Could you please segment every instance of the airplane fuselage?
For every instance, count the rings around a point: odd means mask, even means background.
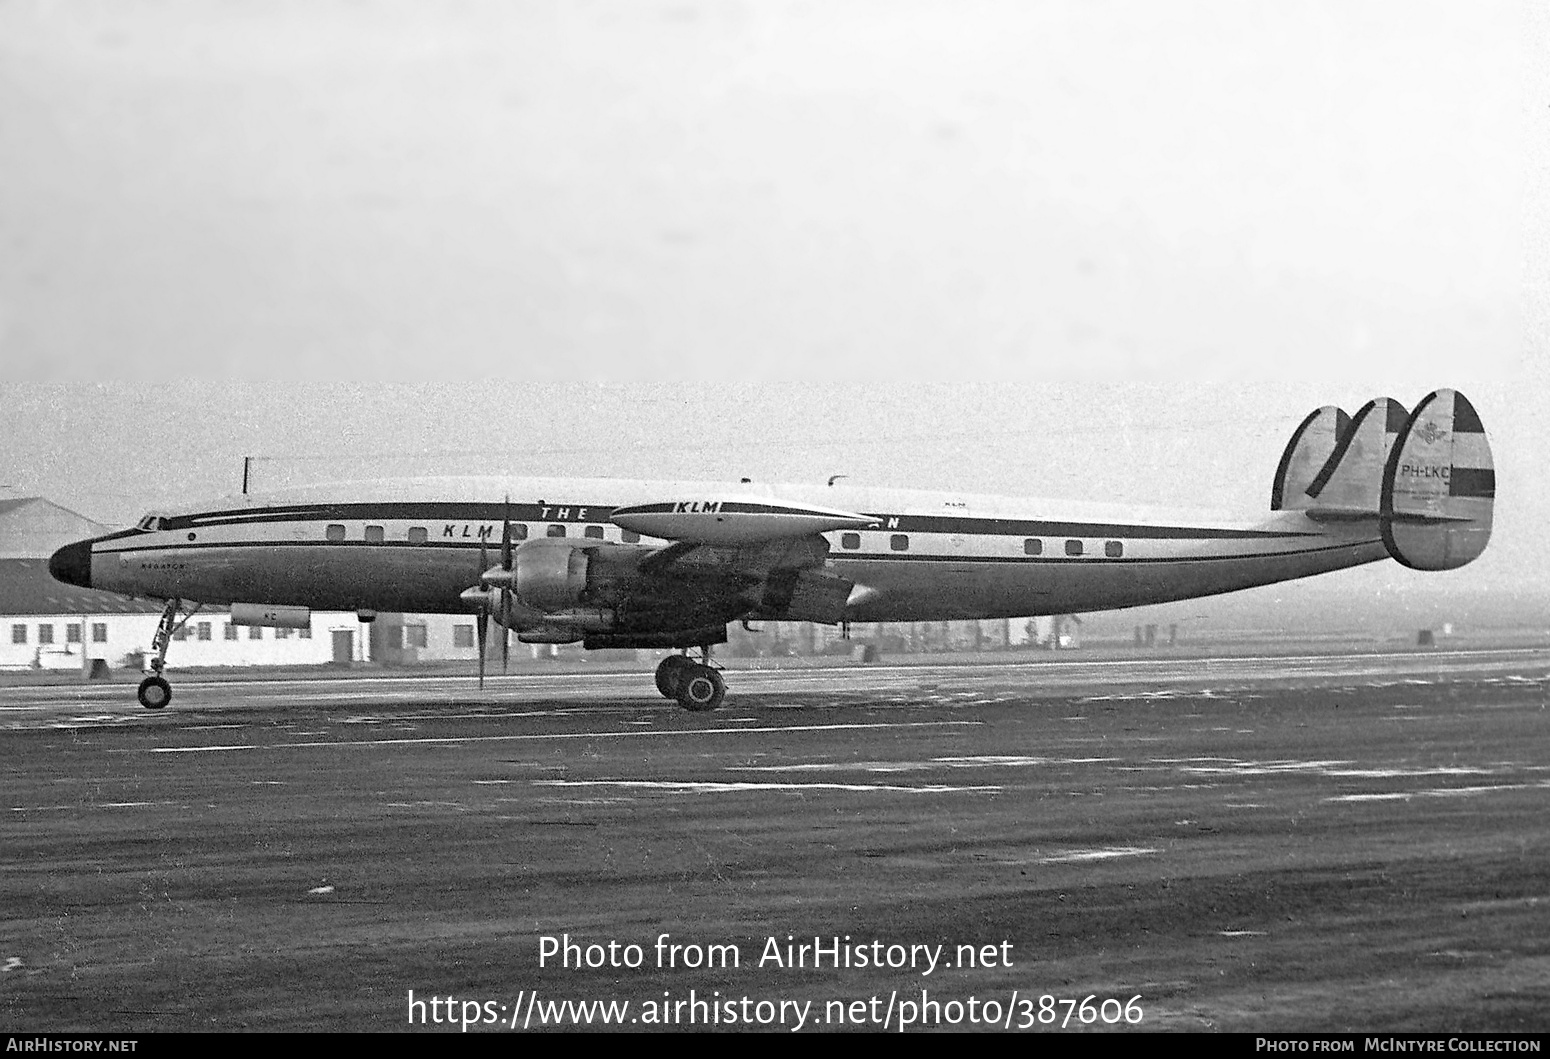
[[[610,521],[616,509],[671,497],[684,515],[713,514],[726,495],[848,509],[869,517],[868,525],[820,534],[829,549],[823,569],[855,585],[843,617],[858,621],[919,621],[1030,616],[1118,608],[1227,592],[1377,561],[1388,557],[1375,522],[1319,523],[1294,510],[1250,520],[1004,497],[899,490],[611,480],[439,479],[325,486],[250,496],[164,514],[148,526],[90,541],[89,585],[123,594],[218,604],[250,602],[336,610],[467,613],[461,594],[475,582],[500,546],[503,524],[509,519],[517,544],[552,537],[619,557],[667,547],[670,541],[637,535]],[[740,617],[735,601],[715,608],[709,622]]]

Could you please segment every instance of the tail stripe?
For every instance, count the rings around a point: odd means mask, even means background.
[[[1429,394],[1411,414],[1391,452],[1383,473],[1380,532],[1393,558],[1414,569],[1445,570],[1465,565],[1483,552],[1491,535],[1496,477],[1489,445],[1477,412],[1464,396],[1446,388]]]

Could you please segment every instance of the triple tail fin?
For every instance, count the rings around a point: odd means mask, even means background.
[[[1271,511],[1308,508],[1312,500],[1305,491],[1325,465],[1350,427],[1352,417],[1336,406],[1325,406],[1309,414],[1294,433],[1283,453],[1272,486]]]
[[[1381,533],[1390,554],[1404,565],[1419,570],[1446,570],[1463,566],[1481,554],[1490,540],[1496,478],[1489,444],[1478,414],[1468,400],[1454,390],[1442,389],[1429,394],[1409,417],[1385,465],[1381,490]]]
[[[1408,418],[1406,408],[1393,399],[1379,398],[1365,404],[1355,415],[1324,465],[1304,491],[1310,502],[1304,508],[1310,517],[1316,519],[1347,519],[1376,518],[1381,512],[1383,474],[1391,451]]]

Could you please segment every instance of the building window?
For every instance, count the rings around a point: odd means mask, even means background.
[[[326,529],[326,539],[329,541],[341,541],[345,540],[346,534],[345,526],[341,524],[329,524]]]
[[[54,627],[50,624],[40,624],[38,628],[38,644],[49,645],[54,642]]]
[[[288,639],[292,634],[293,630],[289,628],[276,628],[275,633],[275,639]]]
[[[248,635],[249,640],[262,640],[262,626],[249,626]]]
[[[428,641],[427,625],[421,624],[403,626],[404,636],[404,647],[409,648],[426,648]]]
[[[1042,554],[1043,550],[1042,540],[1038,539],[1030,538],[1024,541],[1024,551],[1025,555],[1036,556]]]
[[[24,624],[13,624],[12,629],[12,640],[13,644],[27,644],[27,626]]]
[[[553,524],[548,527],[547,536],[553,538],[562,538],[566,536],[566,526],[559,524]]]
[[[1105,545],[1105,555],[1109,558],[1120,558],[1123,554],[1123,544],[1119,541],[1108,541]]]
[[[297,629],[298,639],[312,639],[312,631],[310,626]]]
[[[593,539],[604,539],[604,530],[602,526],[592,525],[585,528],[585,537]]]
[[[197,624],[197,640],[202,641],[210,641],[212,638],[212,627],[210,622],[201,622]]]
[[[475,628],[471,625],[455,625],[453,631],[454,648],[471,648],[475,646]]]
[[[622,531],[622,539],[624,543],[637,543],[640,539],[640,534],[634,531],[628,530]]]
[[[893,534],[890,538],[890,549],[896,551],[906,551],[909,547],[909,539],[907,535],[903,534]]]
[[[1066,540],[1065,547],[1065,554],[1069,556],[1079,556],[1083,555],[1083,541],[1075,539]]]
[[[860,548],[860,537],[858,533],[850,532],[842,534],[841,541],[842,548],[850,550],[854,550]]]
[[[223,634],[226,641],[234,640],[238,639],[238,631],[237,626],[228,621],[224,626]]]
[[[384,528],[379,525],[366,525],[364,532],[364,538],[367,543],[382,543],[385,537]]]
[[[92,623],[92,641],[95,643],[106,643],[108,640],[108,631],[106,623]]]
[[[408,529],[407,537],[409,544],[422,544],[426,543],[428,536],[426,527],[412,527]]]

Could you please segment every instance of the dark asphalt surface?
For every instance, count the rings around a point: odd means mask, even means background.
[[[655,696],[648,672],[495,678],[481,694],[468,678],[179,682],[169,710],[141,711],[124,685],[0,688],[0,902],[0,1028],[24,1032],[247,1029],[398,1030],[474,1017],[481,1032],[579,1021],[555,1002],[628,1001],[624,1025],[713,1023],[807,1031],[913,1018],[964,1028],[994,1020],[1003,1028],[1055,1029],[1089,995],[1097,1027],[1125,1028],[1124,1003],[1144,1029],[1517,1031],[1550,1028],[1550,653],[1509,651],[1016,665],[876,667],[730,674],[727,706],[694,716]],[[567,937],[604,966],[539,966],[544,939]],[[713,944],[725,966],[698,966]]]

